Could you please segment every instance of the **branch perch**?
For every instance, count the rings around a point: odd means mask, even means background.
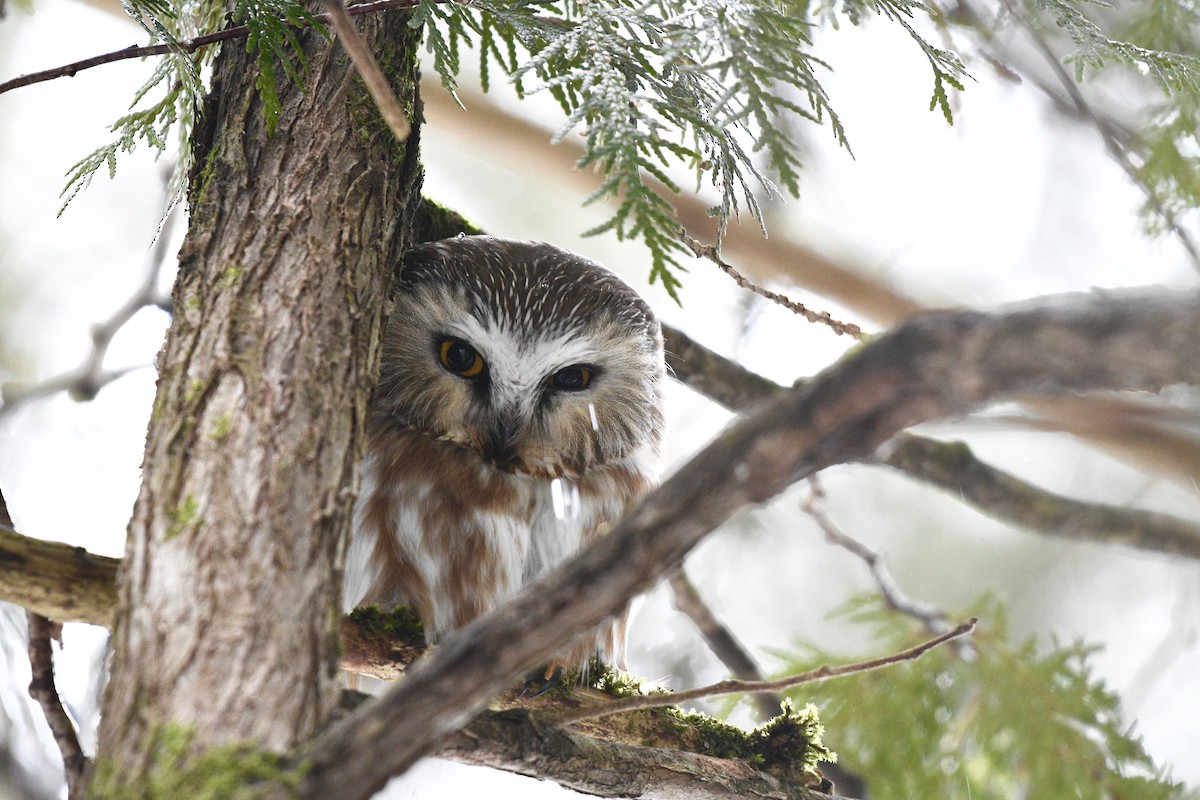
[[[60,622],[78,621],[111,628],[117,600],[116,578],[120,560],[90,553],[82,548],[23,536],[7,525],[0,524],[0,600],[8,601]]]

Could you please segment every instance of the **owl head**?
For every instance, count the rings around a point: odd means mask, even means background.
[[[660,326],[647,304],[614,274],[591,261],[551,245],[481,236],[463,236],[419,246],[406,255],[392,314],[384,338],[380,383],[372,406],[392,424],[456,445],[479,456],[482,464],[512,474],[548,478],[575,477],[597,467],[657,456],[662,420],[663,353]]]

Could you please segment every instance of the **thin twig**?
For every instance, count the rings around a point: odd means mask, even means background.
[[[104,369],[104,361],[112,340],[120,329],[125,325],[143,308],[154,307],[171,312],[170,298],[161,292],[158,285],[162,269],[168,257],[167,248],[177,212],[168,215],[149,255],[144,279],[132,295],[105,321],[94,326],[91,331],[92,347],[82,364],[74,369],[30,386],[4,387],[0,392],[0,420],[27,403],[65,391],[78,400],[92,400],[102,388],[132,371],[150,366],[142,365],[113,369]]]
[[[761,681],[765,677],[750,654],[737,639],[729,628],[719,620],[686,574],[684,568],[679,568],[669,578],[676,609],[688,616],[697,627],[711,651],[726,667],[735,678],[748,681]],[[781,697],[768,693],[754,694],[754,701],[764,720],[778,715],[781,710]]]
[[[75,727],[63,706],[55,685],[51,639],[61,642],[61,626],[34,612],[27,612],[28,632],[32,680],[29,686],[29,694],[40,704],[63,759],[69,799],[82,798],[82,783],[89,762],[81,748]]]
[[[801,509],[815,521],[829,542],[850,552],[866,564],[887,606],[920,622],[927,631],[933,634],[941,634],[950,629],[947,615],[937,607],[907,598],[884,564],[880,555],[838,528],[819,503],[826,496],[819,482],[815,477],[809,481],[810,494],[801,504]]]
[[[801,303],[792,300],[783,295],[759,286],[747,278],[734,267],[721,259],[716,248],[712,245],[706,245],[688,234],[683,228],[678,231],[678,238],[687,245],[698,258],[704,258],[715,264],[733,279],[738,286],[773,302],[812,322],[826,325],[839,335],[845,334],[861,340],[864,335],[858,325],[846,323],[833,319],[828,312],[814,312]]]
[[[382,116],[399,142],[406,142],[411,132],[411,125],[396,96],[373,55],[353,25],[342,0],[323,0],[328,12],[328,19],[364,83]]]
[[[782,692],[800,685],[871,671],[902,662],[914,660],[933,648],[973,631],[978,621],[973,617],[946,632],[905,650],[889,655],[836,667],[827,665],[805,672],[777,679],[760,681],[725,680],[708,686],[676,692],[629,697],[602,704],[574,709],[549,716],[545,722],[557,726],[563,726],[584,720],[643,709],[679,704],[721,695],[739,693],[765,693]]]
[[[49,69],[16,77],[0,84],[0,94],[14,89],[63,77],[73,77],[78,72],[98,66],[123,60],[168,54],[172,52],[193,53],[200,49],[226,40],[242,38],[249,34],[247,25],[239,25],[193,38],[170,43],[146,46],[132,46]],[[379,0],[375,2],[351,6],[345,9],[349,16],[358,16],[398,8],[412,8],[418,4],[418,0]],[[314,14],[314,20],[321,22],[331,22],[330,14]],[[281,23],[298,28],[308,27],[308,23],[302,22],[297,23],[284,19]]]

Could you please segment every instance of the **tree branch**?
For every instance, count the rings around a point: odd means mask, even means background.
[[[698,542],[741,507],[769,499],[790,484],[832,464],[863,459],[903,428],[925,421],[964,413],[984,403],[1026,396],[1103,389],[1157,389],[1177,382],[1200,382],[1200,317],[1196,293],[1156,293],[1056,298],[1029,309],[1002,314],[951,312],[923,316],[880,338],[805,385],[789,391],[733,425],[636,508],[612,532],[569,563],[543,577],[509,603],[447,638],[433,656],[415,667],[380,700],[327,731],[297,756],[306,768],[300,780],[299,796],[366,798],[464,726],[493,697],[530,668],[565,647],[564,637],[590,630],[621,611],[627,601],[677,565]]]
[[[8,601],[60,622],[80,621],[111,628],[116,601],[116,576],[120,560],[92,554],[82,548],[23,536],[7,525],[0,524],[0,600]]]
[[[111,342],[119,330],[144,308],[154,307],[171,312],[171,300],[159,288],[159,280],[163,266],[168,256],[166,249],[170,234],[178,214],[173,212],[168,214],[149,256],[143,281],[131,296],[104,322],[93,326],[91,331],[92,347],[82,363],[75,369],[30,386],[7,385],[0,389],[0,420],[25,404],[66,390],[76,400],[91,400],[106,385],[141,367],[129,367],[117,369],[104,369],[104,362]]]
[[[810,481],[810,494],[800,508],[814,520],[825,536],[827,541],[851,553],[866,564],[886,605],[890,608],[916,620],[930,633],[940,634],[950,629],[948,614],[927,604],[912,600],[906,597],[884,565],[879,554],[843,532],[837,527],[818,502],[825,496],[815,475]]]
[[[1093,541],[1200,559],[1200,524],[1171,515],[1124,507],[1082,502],[1042,489],[983,462],[963,442],[945,442],[906,433],[894,438],[886,454],[868,459],[866,463],[879,463],[952,493],[989,516],[1038,533],[1081,541]],[[664,326],[667,362],[677,379],[732,411],[745,411],[786,389],[695,342],[680,331]]]
[[[821,800],[830,796],[781,778],[739,760],[713,757],[679,750],[596,739],[539,722],[527,709],[483,713],[448,740],[437,756],[550,780],[577,791],[604,797],[651,797],[669,800],[733,800],[737,798],[793,798],[797,800]]]
[[[354,65],[382,116],[398,142],[405,142],[411,133],[411,124],[372,53],[354,27],[342,0],[322,0],[328,11],[326,16]]]
[[[61,625],[33,612],[27,612],[29,649],[32,679],[29,688],[30,695],[41,707],[64,762],[69,800],[78,800],[82,797],[83,781],[89,763],[80,746],[75,726],[65,711],[55,684],[51,638],[61,641]]]
[[[1167,514],[1139,509],[1078,501],[1042,489],[978,460],[966,445],[960,442],[944,442],[904,433],[880,462],[908,475],[951,492],[988,514],[1028,530],[1061,538],[1124,546],[1154,552],[1200,559],[1200,527],[1194,522]]]
[[[786,388],[747,369],[737,362],[725,357],[698,343],[680,330],[663,324],[664,349],[668,369],[682,383],[729,410],[738,413],[746,412],[755,405],[779,394]]]
[[[781,294],[766,289],[756,284],[747,278],[739,271],[720,257],[715,246],[704,244],[681,229],[678,235],[680,239],[693,253],[697,258],[704,258],[717,266],[740,287],[785,308],[812,323],[824,324],[839,335],[849,335],[859,340],[864,336],[858,324],[846,323],[833,319],[828,312],[814,312],[804,305]]]

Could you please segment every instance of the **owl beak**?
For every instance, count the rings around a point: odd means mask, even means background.
[[[485,432],[483,439],[483,448],[485,456],[498,467],[503,469],[512,461],[514,454],[514,449],[518,439],[520,425],[510,418],[505,417],[498,420],[489,428]]]

